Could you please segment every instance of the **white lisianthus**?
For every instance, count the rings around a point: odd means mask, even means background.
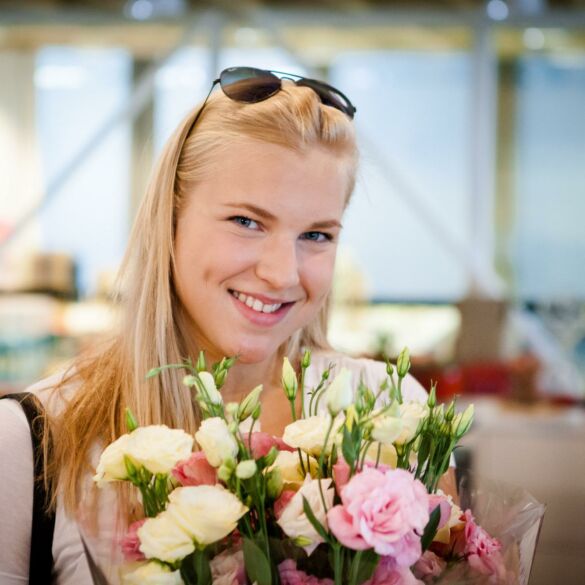
[[[374,419],[373,428],[371,434],[373,440],[388,445],[392,444],[401,434],[404,425],[401,418],[390,416],[379,416]]]
[[[150,425],[152,426],[139,427],[130,434],[130,440],[127,446],[127,454],[136,466],[142,466],[152,473],[169,474],[178,462],[189,458],[192,452],[194,440],[192,436],[180,429],[172,429],[164,425]]]
[[[152,558],[171,563],[180,560],[190,554],[196,549],[192,539],[174,520],[166,511],[153,518],[148,518],[144,524],[138,529],[137,533],[140,543],[139,550],[144,554],[146,558]]]
[[[135,570],[123,576],[122,581],[123,585],[185,585],[180,575],[180,571],[173,571],[168,567],[152,561],[141,565]]]
[[[408,442],[414,437],[418,428],[420,422],[430,413],[427,405],[417,401],[410,401],[399,406],[399,415],[402,421],[403,426],[402,431],[395,441],[396,443],[401,444]]]
[[[124,457],[127,453],[128,444],[130,440],[130,434],[124,434],[105,448],[100,457],[93,480],[97,483],[98,487],[103,487],[106,483],[114,481],[124,480],[128,478]]]
[[[169,495],[169,503],[166,512],[173,520],[179,526],[199,545],[204,546],[219,541],[235,529],[238,521],[248,510],[236,496],[220,485],[202,485],[177,488]]]
[[[255,460],[246,460],[239,462],[236,468],[236,476],[240,479],[248,479],[254,476],[257,470],[257,465]]]
[[[295,370],[290,363],[289,359],[286,356],[283,360],[282,375],[282,380],[283,388],[289,400],[295,397],[297,393],[298,387],[298,382]]]
[[[332,507],[335,492],[331,488],[332,478],[317,480],[307,476],[299,491],[294,495],[284,510],[277,522],[287,536],[305,543],[303,547],[309,556],[320,543],[324,542],[322,538],[313,527],[303,510],[303,497],[306,499],[317,520],[327,529],[327,521],[326,512],[320,495],[319,484],[320,481],[324,497],[328,510]]]
[[[326,434],[332,418],[328,415],[321,414],[298,420],[290,424],[285,428],[283,436],[283,441],[288,445],[294,448],[298,448],[307,453],[314,456],[319,456],[324,446]],[[325,449],[326,454],[329,454],[335,439],[336,429],[336,424],[329,435],[328,443]]]
[[[380,450],[380,454],[378,459],[378,443],[372,443],[366,453],[366,461],[373,463],[379,462],[379,464],[386,465],[394,470],[397,465],[397,453],[393,444],[382,444]]]
[[[343,367],[336,376],[327,389],[326,394],[326,401],[328,409],[331,415],[335,417],[340,412],[348,408],[353,403],[352,377],[351,373],[347,368]]]
[[[214,467],[219,467],[225,459],[234,459],[238,452],[238,448],[237,443],[233,435],[231,434],[225,421],[219,417],[212,417],[203,421],[195,435],[196,441],[204,452],[209,463]]]
[[[206,371],[199,372],[199,377],[205,389],[207,396],[208,400],[212,403],[217,405],[222,403],[223,401],[222,397],[215,384],[215,382],[212,374]]]
[[[283,451],[279,451],[276,459],[273,465],[270,469],[279,468],[281,478],[283,483],[283,489],[297,491],[303,483],[305,478],[300,463],[298,452]],[[316,477],[318,470],[318,462],[312,457],[308,455],[308,464],[310,468],[310,476]],[[303,454],[303,466],[307,469],[307,456]]]

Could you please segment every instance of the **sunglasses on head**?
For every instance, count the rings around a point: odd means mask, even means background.
[[[317,94],[324,105],[332,107],[346,114],[349,118],[353,119],[356,109],[347,97],[339,90],[321,81],[283,72],[246,67],[231,67],[222,71],[219,77],[214,81],[208,94],[193,121],[187,135],[191,132],[199,118],[215,86],[219,84],[224,94],[231,99],[238,102],[251,104],[263,101],[278,93],[282,88],[282,79],[290,80],[298,86],[307,87],[311,89]]]

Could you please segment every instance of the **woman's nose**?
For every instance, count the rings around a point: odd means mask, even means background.
[[[256,265],[256,275],[261,279],[269,283],[272,289],[281,291],[298,285],[300,280],[299,271],[299,265],[297,255],[296,242],[286,238],[279,239],[273,238],[265,241],[259,258]]]

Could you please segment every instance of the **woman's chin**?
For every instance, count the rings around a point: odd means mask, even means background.
[[[235,353],[234,355],[238,354],[238,363],[251,365],[264,362],[273,357],[276,353],[277,346],[269,346],[241,345]]]

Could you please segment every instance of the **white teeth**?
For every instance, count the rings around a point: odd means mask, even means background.
[[[259,299],[246,295],[237,291],[232,291],[233,296],[234,296],[249,307],[258,312],[269,313],[275,312],[283,305],[280,303],[267,305],[262,303]]]

